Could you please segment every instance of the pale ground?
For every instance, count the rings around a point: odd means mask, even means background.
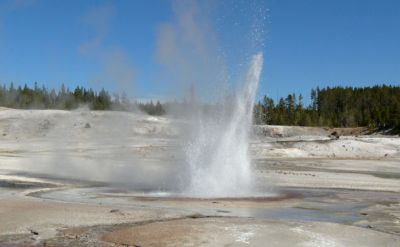
[[[176,185],[174,173],[181,162],[179,132],[185,124],[166,118],[119,112],[62,111],[48,110],[44,111],[14,110],[2,108],[0,112],[0,247],[4,244],[60,246],[312,246],[400,246],[400,138],[392,136],[344,136],[337,140],[330,139],[330,129],[271,126],[256,126],[251,146],[256,181],[269,198],[215,199],[198,199],[169,197],[157,198],[130,194],[131,189],[157,189],[156,185]]]

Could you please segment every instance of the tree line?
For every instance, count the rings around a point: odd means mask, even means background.
[[[367,126],[372,128],[385,129],[393,129],[400,132],[400,86],[377,85],[372,87],[327,87],[322,89],[318,88],[311,90],[311,103],[306,106],[303,103],[303,96],[300,94],[297,98],[295,94],[290,94],[284,98],[280,98],[277,103],[271,98],[264,96],[263,100],[256,103],[254,110],[255,122],[259,124],[284,125],[315,126],[348,127],[352,127]]]
[[[307,105],[303,104],[304,99],[302,95],[291,94],[281,98],[276,102],[271,98],[265,96],[254,105],[254,120],[256,124],[308,126],[353,127],[367,126],[372,128],[385,129],[393,129],[400,133],[400,86],[377,85],[372,87],[331,87],[311,89],[311,103]],[[15,87],[12,82],[9,86],[0,86],[0,106],[23,109],[57,109],[72,110],[84,105],[88,106],[91,110],[110,110],[129,111],[140,110],[150,115],[163,115],[168,111],[175,116],[183,113],[190,101],[179,102],[175,101],[163,103],[150,101],[146,102],[130,101],[125,93],[112,95],[104,89],[97,91],[78,86],[72,91],[63,84],[59,90],[53,89],[49,90],[44,86],[39,87],[36,82],[32,88],[26,85]],[[206,103],[202,106],[208,111],[218,112],[220,108]]]
[[[98,92],[90,88],[88,89],[77,86],[74,90],[70,90],[63,83],[59,91],[54,89],[48,90],[45,86],[39,87],[36,82],[32,88],[26,85],[15,87],[13,83],[8,86],[4,85],[0,87],[0,106],[21,109],[53,109],[72,110],[84,105],[88,106],[92,110],[113,110],[130,111],[138,109],[150,115],[161,115],[165,113],[165,110],[160,102],[153,103],[153,101],[143,103],[137,101],[131,102],[125,93],[110,95],[110,93],[103,88]]]

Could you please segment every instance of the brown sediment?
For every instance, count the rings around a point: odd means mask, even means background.
[[[233,197],[213,197],[209,198],[195,197],[171,196],[166,197],[158,196],[160,197],[154,196],[132,196],[131,199],[137,201],[173,201],[197,202],[195,201],[204,202],[214,202],[219,201],[223,202],[227,201],[232,202],[264,202],[262,203],[273,202],[283,201],[285,200],[302,198],[303,197],[302,193],[292,191],[288,191],[275,195],[267,196]]]
[[[201,232],[199,222],[195,220],[179,220],[181,221],[167,222],[157,222],[138,226],[128,227],[121,229],[102,235],[99,240],[103,241],[118,244],[133,246],[166,246],[169,244],[173,243],[177,246],[181,245],[182,246],[191,242],[193,243],[193,239],[191,237]]]

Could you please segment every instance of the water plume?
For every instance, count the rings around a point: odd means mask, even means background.
[[[247,196],[254,193],[252,184],[251,165],[249,154],[249,133],[252,123],[252,119],[253,107],[260,78],[264,56],[260,53],[253,57],[242,87],[235,96],[233,102],[233,107],[229,107],[227,104],[223,105],[223,111],[228,111],[229,114],[221,117],[216,115],[206,116],[200,115],[193,124],[192,130],[195,132],[186,150],[186,156],[189,167],[189,173],[190,179],[189,186],[186,192],[192,196],[207,197],[218,197]]]

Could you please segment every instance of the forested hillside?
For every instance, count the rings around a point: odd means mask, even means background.
[[[26,85],[23,87],[20,86],[15,88],[12,82],[9,87],[5,86],[0,87],[0,106],[23,109],[63,109],[68,110],[75,109],[81,106],[85,105],[94,110],[126,110],[124,111],[139,109],[151,115],[161,115],[165,113],[163,107],[158,100],[156,103],[150,102],[143,103],[135,101],[131,103],[125,93],[121,95],[115,93],[112,97],[107,91],[103,89],[98,92],[92,89],[88,89],[78,86],[72,91],[63,85],[62,85],[60,90],[56,91],[55,89],[49,90],[43,86],[40,88],[36,82],[33,89]]]
[[[285,98],[281,98],[277,103],[265,96],[262,101],[258,102],[255,107],[255,121],[259,124],[289,125],[312,126],[351,127],[365,126],[383,129],[394,128],[400,130],[400,86],[379,86],[358,88],[348,87],[319,88],[311,90],[311,104],[307,106],[303,106],[303,96],[301,95],[290,94]]]

